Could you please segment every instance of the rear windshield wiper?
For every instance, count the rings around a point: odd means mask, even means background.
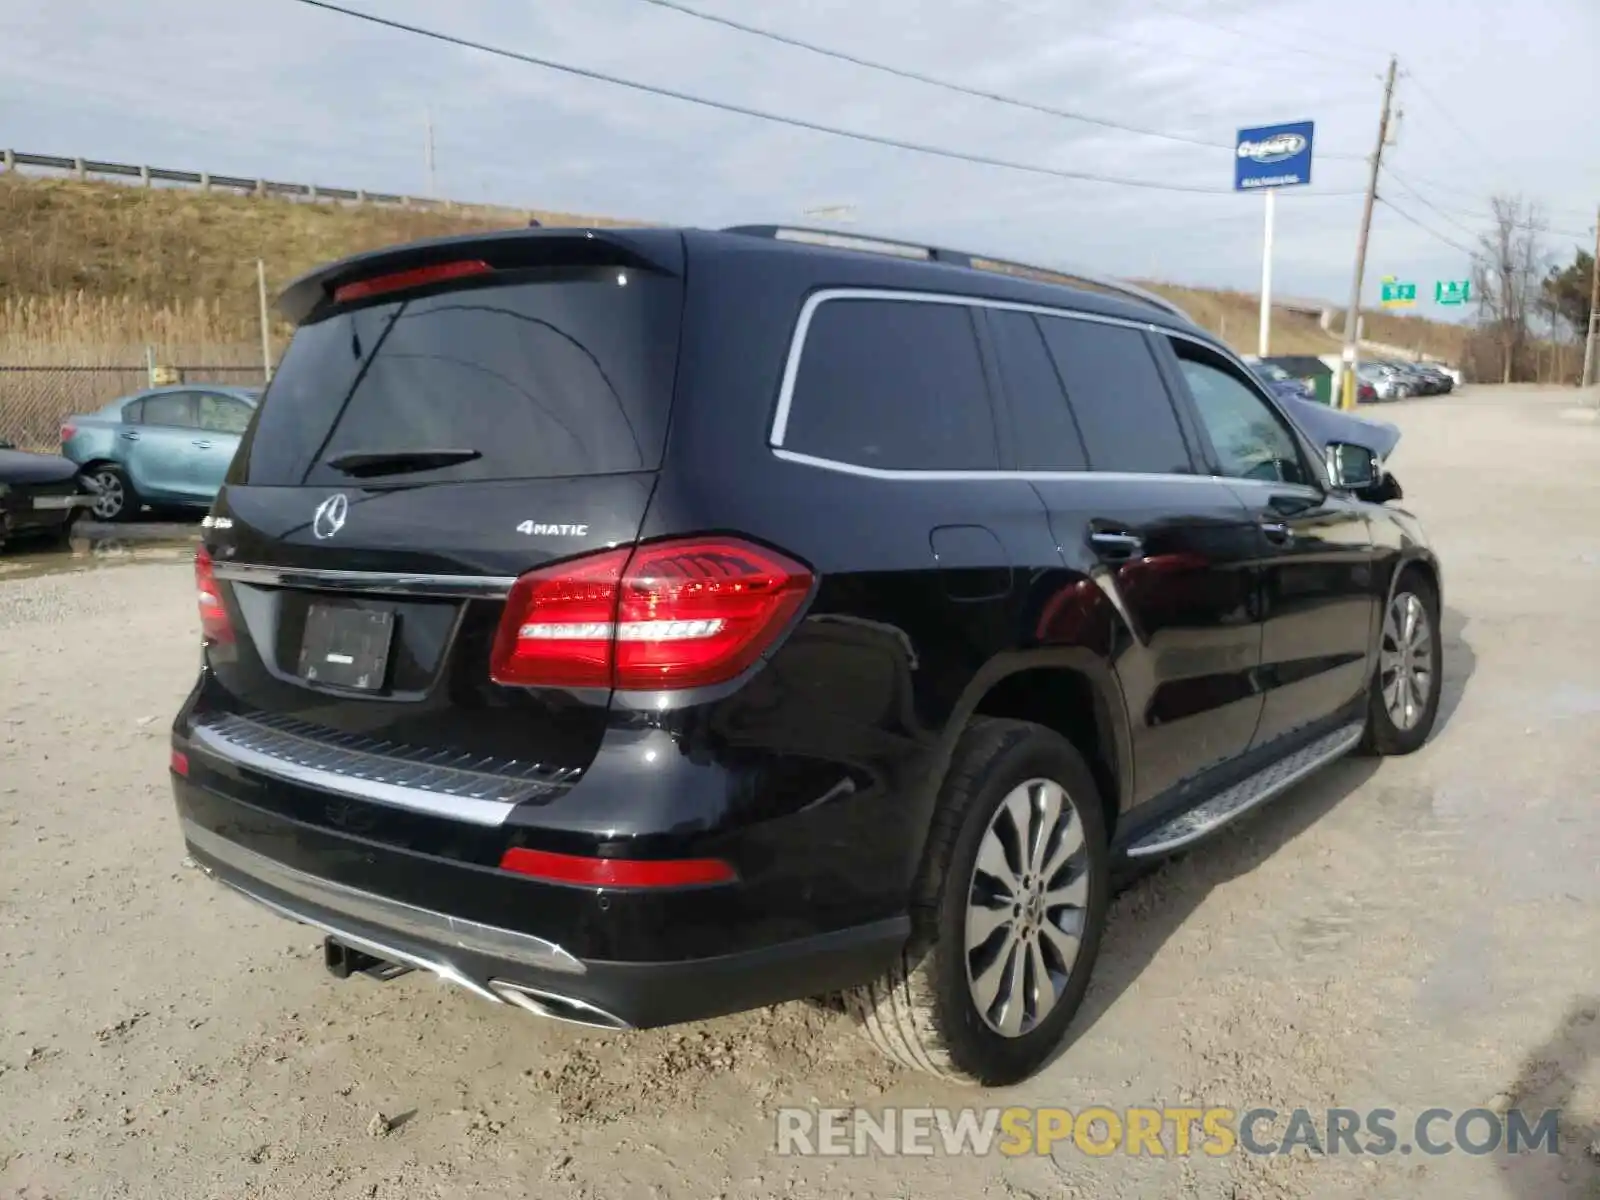
[[[437,469],[473,461],[482,457],[482,452],[474,449],[421,448],[405,450],[349,452],[327,460],[327,465],[340,472],[356,477],[371,477]]]

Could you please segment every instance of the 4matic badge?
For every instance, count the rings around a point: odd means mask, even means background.
[[[517,532],[528,535],[544,536],[586,537],[590,527],[586,524],[567,524],[539,523],[528,519],[516,526]]]

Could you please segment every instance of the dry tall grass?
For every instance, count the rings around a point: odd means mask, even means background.
[[[258,328],[245,328],[217,299],[157,304],[131,295],[95,296],[82,290],[54,296],[6,297],[0,300],[0,364],[15,366],[123,366],[144,364],[148,348],[153,348],[159,362],[234,366],[261,365]]]

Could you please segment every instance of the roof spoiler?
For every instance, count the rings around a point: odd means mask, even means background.
[[[770,225],[745,225],[725,228],[723,232],[871,253],[876,253],[1010,275],[1100,292],[1154,307],[1189,324],[1195,323],[1182,308],[1157,294],[1123,281],[1083,272],[1036,265],[890,238],[856,234],[814,227]]]
[[[523,229],[429,239],[365,252],[319,266],[289,283],[278,296],[276,308],[283,317],[297,325],[327,310],[338,287],[375,276],[418,269],[466,259],[479,260],[496,269],[541,266],[621,265],[664,274],[681,273],[681,243],[635,236],[628,230],[572,227],[540,228],[536,232]]]

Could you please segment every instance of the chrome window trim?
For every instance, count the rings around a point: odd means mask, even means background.
[[[1258,486],[1306,488],[1310,492],[1321,495],[1313,486],[1238,478],[1197,472],[1192,474],[1082,471],[962,470],[869,467],[789,450],[784,447],[803,352],[815,312],[825,303],[844,298],[947,305],[1015,312],[1115,326],[1191,342],[1228,361],[1303,443],[1298,427],[1254,379],[1242,360],[1227,347],[1187,331],[1151,322],[1030,303],[961,294],[858,287],[834,287],[813,292],[804,302],[792,334],[769,436],[769,447],[776,458],[799,465],[880,481],[939,482],[1026,480],[1043,482],[1094,479],[1102,481],[1188,483],[1200,481],[1253,484]]]
[[[803,305],[792,335],[768,443],[774,449],[783,448],[804,345],[815,313],[824,304],[832,300],[857,299],[945,305],[1029,313],[1119,326],[1145,332],[1166,332],[1165,327],[1153,323],[1022,302],[1000,300],[954,293],[942,293],[854,287],[825,288],[811,294]]]
[[[220,560],[213,565],[216,579],[245,584],[304,588],[317,590],[354,591],[425,596],[494,599],[505,599],[516,581],[514,577],[361,571],[314,568],[290,568]]]
[[[772,452],[776,458],[799,465],[873,480],[905,482],[1048,482],[1071,481],[1150,482],[1188,484],[1230,481],[1222,477],[1201,474],[1068,471],[896,469],[865,467],[775,447]]]

